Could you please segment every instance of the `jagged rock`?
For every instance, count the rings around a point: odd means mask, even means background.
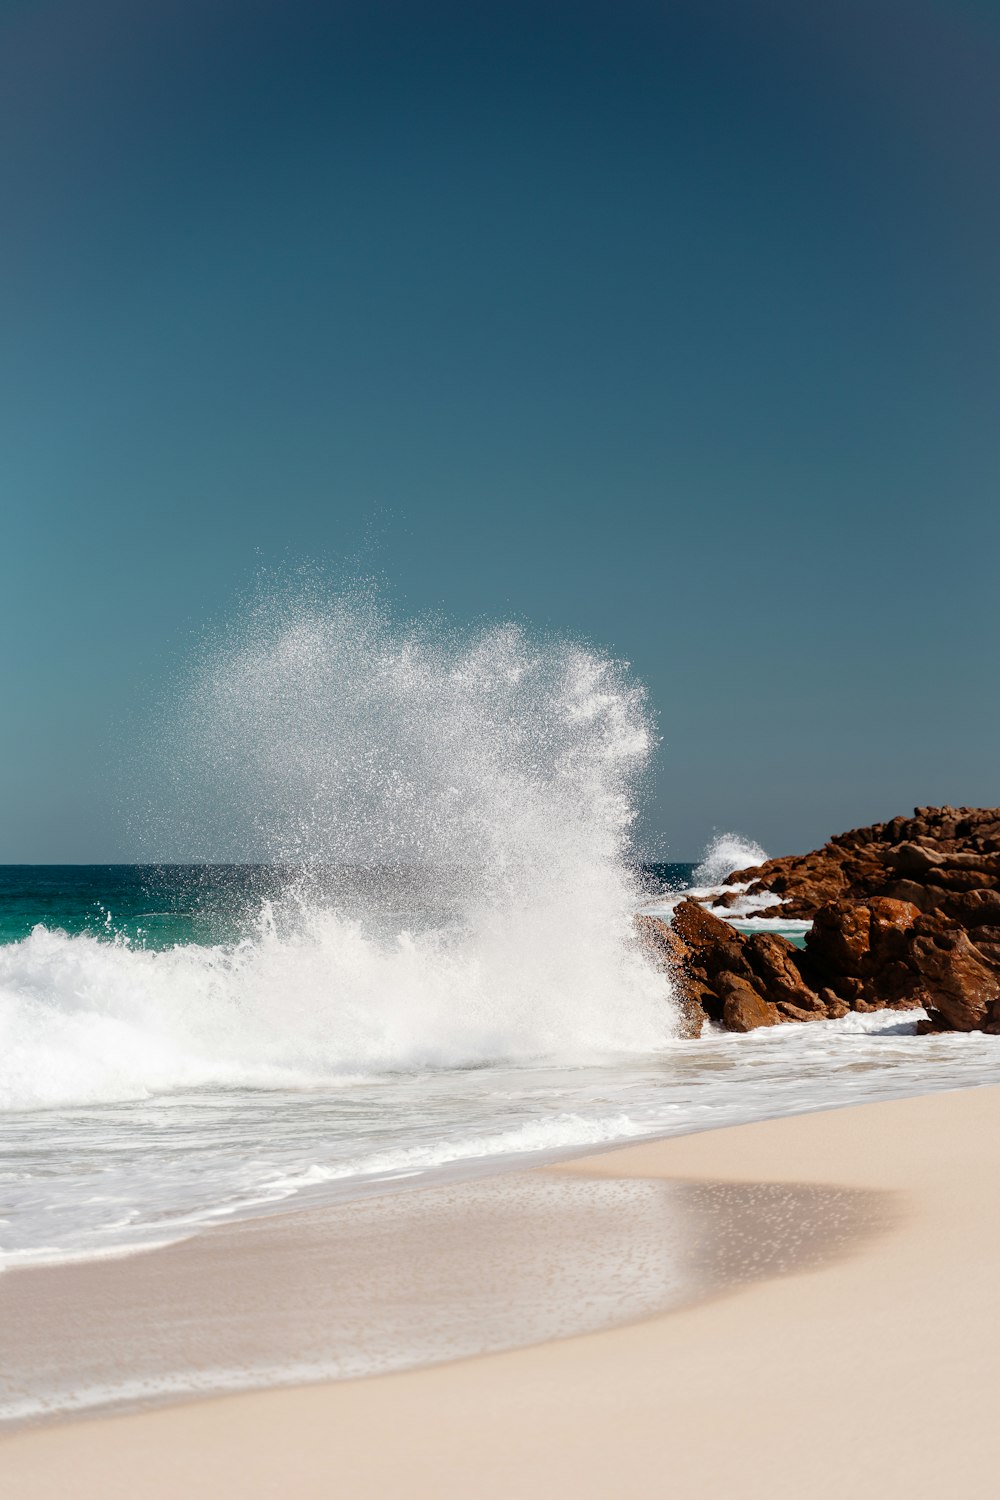
[[[691,952],[679,935],[667,924],[658,918],[640,913],[634,920],[639,945],[647,955],[670,978],[672,995],[678,1010],[681,1037],[694,1038],[700,1036],[706,1017],[706,1012],[700,1000],[703,987],[689,977],[686,966]]]
[[[1000,1034],[1000,808],[917,808],[912,816],[848,831],[808,854],[775,860],[729,875],[727,885],[749,884],[749,893],[783,898],[762,913],[770,917],[812,919],[804,954],[770,932],[744,938],[721,917],[688,899],[674,912],[671,962],[696,1010],[737,1030],[882,1008],[928,1007],[929,1019],[923,1029],[986,1029]],[[733,907],[741,897],[731,890],[718,904]]]
[[[909,900],[923,910],[933,909],[942,897],[923,897],[915,890],[898,888],[905,880],[920,888],[936,883],[939,889],[957,891],[992,887],[1000,883],[1000,809],[944,808],[917,808],[912,816],[843,833],[809,854],[769,860],[762,865],[730,874],[726,884],[748,883],[751,894],[772,893],[785,899],[780,911],[787,917],[811,918],[819,908],[835,900],[883,895]]]
[[[750,981],[752,973],[744,955],[744,939],[729,923],[707,911],[694,901],[686,900],[674,910],[672,922],[673,929],[690,950],[690,963],[703,972],[709,981],[727,969]]]
[[[980,889],[954,894],[950,894],[941,901],[940,908],[944,915],[961,927],[973,929],[983,926],[1000,926],[1000,891]]]
[[[887,896],[892,899],[908,902],[923,912],[933,911],[941,901],[941,891],[931,886],[922,885],[914,880],[907,879],[894,882],[887,887]]]
[[[868,1010],[876,1008],[866,1001],[864,991],[864,985],[861,980],[850,976],[837,976],[835,981],[837,988],[837,993],[848,1002],[850,1008],[857,1010]]]
[[[795,1018],[814,1017],[817,1012],[825,1014],[826,1007],[816,992],[807,985],[796,963],[796,948],[780,935],[757,931],[746,940],[744,952],[765,996],[786,1012],[789,1006],[800,1014]]]
[[[670,970],[680,966],[689,955],[689,950],[678,933],[660,918],[640,913],[634,919],[634,925],[640,946],[658,966]]]
[[[921,914],[913,904],[884,897],[873,897],[866,901],[839,901],[820,909],[807,939],[807,951],[818,973],[837,994],[855,1010],[868,1011],[884,1007],[915,1008],[920,1002],[916,997],[917,979],[908,959],[910,944]]]
[[[710,986],[702,976],[695,972],[687,972],[683,979],[684,993],[688,1000],[699,1005],[704,1016],[713,1022],[721,1023],[723,1018],[723,1008],[722,1001],[714,988]]]
[[[986,1017],[982,1023],[981,1028],[984,1032],[994,1035],[1000,1035],[1000,1002],[994,1001],[987,1008]]]
[[[711,905],[717,907],[721,907],[725,909],[730,909],[738,905],[741,900],[741,893],[734,891],[725,891],[719,896],[712,898]]]
[[[825,1010],[819,1011],[801,1008],[787,1002],[780,1001],[775,1003],[774,1008],[777,1014],[778,1023],[789,1021],[796,1022],[807,1022],[826,1018]]]
[[[823,987],[818,993],[824,1005],[826,1015],[832,1019],[838,1019],[848,1014],[850,1010],[849,1004],[831,989]]]
[[[870,952],[874,961],[881,965],[902,957],[908,949],[911,930],[920,916],[919,909],[912,903],[887,897],[873,897],[866,903],[870,914],[869,937]]]
[[[858,977],[868,956],[870,947],[871,911],[861,902],[841,900],[824,905],[817,911],[813,927],[806,937],[806,951],[832,975]]]
[[[673,988],[673,997],[678,1016],[678,1036],[682,1039],[695,1039],[700,1037],[708,1015],[695,994],[691,994],[687,981],[683,979]]]
[[[961,851],[951,850],[941,856],[947,869],[966,869],[976,871],[992,879],[996,879],[1000,874],[1000,853],[989,853],[978,850]]]
[[[674,933],[694,951],[722,942],[740,942],[740,935],[724,920],[714,915],[694,900],[686,899],[678,904],[672,915],[671,927]]]
[[[875,965],[864,986],[865,998],[873,1003],[875,1008],[914,1009],[922,1005],[915,970],[906,960],[895,960],[879,965]]]
[[[970,939],[973,943],[978,953],[991,967],[1000,969],[1000,927],[984,925],[976,927],[972,930]]]
[[[944,893],[962,893],[992,886],[993,878],[988,872],[977,868],[950,869],[945,867],[938,867],[929,871],[926,878],[926,889],[934,893],[940,903]]]
[[[905,842],[888,850],[885,862],[892,868],[896,869],[902,876],[919,876],[924,875],[933,868],[942,864],[944,860],[944,855],[936,851],[915,843]]]
[[[742,1032],[776,1024],[777,1016],[775,1010],[742,976],[724,970],[717,977],[716,988],[723,1002],[723,1023],[729,1031]]]
[[[927,1007],[935,1017],[941,1017],[952,1030],[969,1031],[979,1028],[985,1022],[992,1024],[996,1014],[995,1005],[1000,999],[1000,976],[984,963],[965,933],[957,929],[946,932],[916,936],[911,945],[911,959],[917,971]]]

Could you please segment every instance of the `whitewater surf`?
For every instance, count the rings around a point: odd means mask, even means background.
[[[645,694],[626,666],[586,646],[506,625],[464,635],[433,622],[394,623],[370,591],[335,597],[308,591],[260,602],[196,657],[150,734],[149,797],[141,820],[149,859],[169,863],[73,877],[23,869],[14,884],[26,934],[0,944],[0,1265],[100,1256],[167,1242],[229,1217],[400,1187],[613,1142],[987,1078],[992,1059],[982,1039],[913,1039],[894,1015],[681,1042],[668,981],[635,944],[633,915],[653,898],[667,910],[678,894],[651,890],[633,841],[636,812],[656,736]],[[704,889],[764,851],[725,834],[686,879]]]

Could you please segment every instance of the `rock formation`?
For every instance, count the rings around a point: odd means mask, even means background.
[[[762,915],[812,920],[804,952],[776,934],[761,931],[747,937],[695,901],[686,900],[675,909],[670,926],[651,917],[640,918],[640,939],[672,975],[688,1034],[697,1035],[706,1017],[736,1032],[789,1022],[842,1016],[854,1010],[927,1008],[919,1029],[1000,1032],[1000,809],[918,808],[913,816],[844,833],[813,853],[773,860],[728,876],[726,886],[749,885],[749,894],[772,894],[783,899]]]
[[[922,910],[936,910],[943,893],[996,887],[1000,873],[1000,809],[944,808],[917,808],[912,816],[843,833],[812,853],[769,860],[762,865],[732,873],[724,883],[729,886],[750,882],[748,894],[772,893],[783,898],[781,906],[759,914],[795,918],[813,918],[820,906],[837,899],[883,896],[914,902]]]

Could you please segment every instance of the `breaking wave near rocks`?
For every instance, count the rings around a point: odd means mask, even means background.
[[[653,740],[643,692],[623,666],[575,643],[534,641],[513,625],[464,636],[431,624],[400,627],[365,596],[259,605],[202,657],[161,729],[169,811],[150,826],[171,860],[221,862],[244,870],[236,932],[228,940],[155,948],[39,927],[29,938],[0,948],[0,1105],[8,1109],[140,1098],[166,1090],[205,1086],[306,1086],[343,1078],[543,1057],[574,1059],[657,1049],[671,1033],[672,1013],[664,976],[652,970],[633,944],[632,917],[640,896],[628,861],[636,792]]]
[[[699,889],[717,887],[733,873],[762,864],[768,857],[762,846],[736,832],[725,832],[715,836],[704,852],[702,860],[693,872],[692,886]]]

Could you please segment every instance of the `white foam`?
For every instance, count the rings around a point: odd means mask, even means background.
[[[622,666],[565,642],[534,645],[512,628],[461,641],[429,629],[396,630],[363,601],[259,612],[202,666],[174,719],[179,727],[170,762],[180,766],[174,857],[256,858],[298,869],[285,895],[261,906],[241,942],[156,951],[41,928],[0,950],[0,1119],[4,1152],[0,1261],[97,1255],[166,1242],[226,1217],[261,1211],[301,1197],[340,1197],[364,1183],[416,1180],[531,1154],[535,1156],[994,1077],[998,1039],[913,1038],[911,1019],[867,1017],[676,1042],[668,985],[635,946],[632,916],[641,899],[628,862],[634,787],[653,743],[642,694]],[[422,897],[405,916],[371,897],[378,881],[328,896],[324,868],[401,866]],[[709,852],[700,879],[718,879],[764,852],[731,839]],[[752,899],[718,913],[743,925],[763,924]],[[668,912],[680,895],[646,906]]]
[[[558,1155],[587,1146],[600,1146],[644,1135],[644,1127],[623,1112],[613,1116],[590,1118],[569,1114],[530,1121],[516,1128],[473,1139],[444,1141],[432,1145],[403,1147],[358,1158],[332,1166],[317,1163],[285,1180],[295,1189],[346,1178],[389,1180],[395,1177],[415,1176],[462,1161],[538,1156],[550,1153]]]
[[[550,926],[528,912],[503,932],[405,933],[383,942],[330,911],[307,912],[298,931],[282,936],[270,929],[235,948],[186,946],[158,953],[37,928],[25,941],[0,947],[0,1109],[9,1110],[138,1099],[165,1091],[210,1086],[307,1087],[401,1069],[445,1067],[548,1055],[583,1058],[609,1052],[654,1049],[670,1034],[671,1014],[664,984],[616,934],[584,933],[549,909]]]
[[[310,1086],[353,1075],[544,1056],[578,1057],[657,1048],[674,1025],[668,983],[636,949],[631,920],[639,896],[628,861],[635,784],[653,744],[643,694],[621,665],[565,641],[534,644],[514,626],[459,639],[435,627],[396,627],[363,596],[262,606],[202,663],[162,731],[180,800],[170,808],[174,856],[262,858],[298,871],[285,897],[263,907],[245,941],[226,947],[183,946],[159,953],[38,928],[25,941],[0,949],[0,1109],[133,1099],[193,1085]],[[366,877],[386,864],[419,872],[430,910],[392,922],[370,900]],[[328,868],[359,867],[357,886],[331,903],[322,882]]]
[[[692,882],[694,887],[718,887],[733,872],[754,867],[764,862],[768,857],[765,850],[758,844],[735,832],[724,832],[716,836],[707,847],[700,863],[693,873]]]

